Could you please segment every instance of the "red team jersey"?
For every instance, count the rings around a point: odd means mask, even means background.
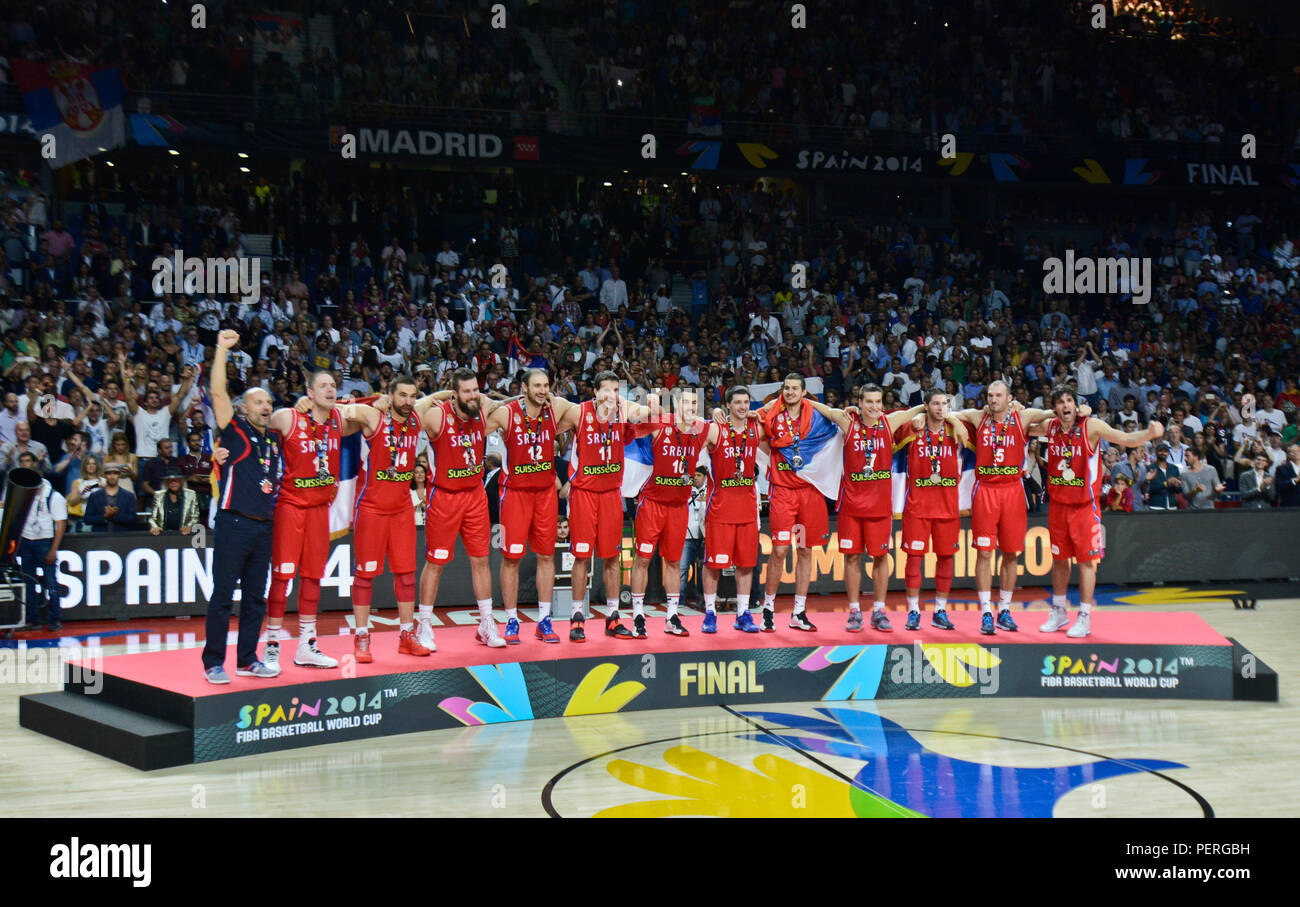
[[[875,425],[867,428],[860,419],[854,418],[844,440],[843,475],[837,513],[876,518],[892,517],[892,472],[893,436],[883,415]]]
[[[801,404],[799,419],[791,419],[783,401],[764,415],[764,426],[770,440],[769,485],[796,489],[813,488],[812,484],[797,474],[788,461],[795,453],[794,437],[805,438],[811,426],[813,407]],[[800,452],[805,461],[811,454],[805,449]]]
[[[710,454],[711,469],[707,510],[707,519],[721,523],[736,524],[755,522],[757,515],[756,458],[760,442],[759,429],[751,419],[742,432],[735,432],[729,423],[720,427],[720,438]]]
[[[507,466],[503,471],[502,488],[529,490],[554,490],[555,484],[554,464],[555,454],[555,419],[550,406],[544,407],[538,418],[529,418],[523,399],[508,403],[509,421],[504,433]]]
[[[696,419],[693,424],[694,434],[683,432],[676,422],[668,426],[656,426],[650,429],[659,432],[654,440],[652,474],[641,491],[641,498],[669,505],[684,505],[689,501],[693,475],[707,438],[707,426],[704,420]]]
[[[929,519],[957,519],[959,515],[959,487],[961,472],[958,444],[951,434],[951,429],[945,424],[937,433],[922,427],[908,446],[907,467],[908,471],[905,513]],[[931,481],[935,459],[938,460],[940,478],[937,483]]]
[[[418,417],[412,414],[405,423],[395,423],[391,413],[383,413],[375,433],[367,440],[367,465],[357,497],[356,509],[364,508],[387,513],[414,513],[410,495],[410,486],[413,476],[417,445],[421,429]]]
[[[1007,485],[1020,484],[1025,457],[1026,438],[1019,414],[1012,410],[1006,418],[998,420],[986,414],[982,416],[976,435],[976,480],[981,484]]]
[[[324,423],[316,423],[312,416],[294,412],[292,428],[282,441],[283,476],[277,503],[286,503],[301,507],[329,506],[337,493],[340,462],[341,425],[337,411],[332,412]]]
[[[481,409],[477,416],[466,421],[457,417],[454,401],[449,400],[439,404],[444,414],[441,434],[430,442],[431,451],[432,487],[450,491],[462,491],[483,488],[482,477],[484,473],[483,459],[485,451],[485,420]]]
[[[570,463],[570,472],[573,489],[595,492],[620,491],[622,486],[625,440],[631,436],[630,425],[616,422],[600,422],[597,418],[595,400],[582,403]]]
[[[1050,502],[1054,503],[1075,505],[1093,503],[1100,499],[1103,479],[1100,467],[1100,453],[1089,441],[1086,420],[1077,420],[1071,433],[1063,430],[1059,419],[1053,417],[1048,424],[1047,437],[1047,488]],[[1062,474],[1068,469],[1073,473],[1070,477]]]

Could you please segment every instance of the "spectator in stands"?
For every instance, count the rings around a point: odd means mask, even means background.
[[[173,454],[173,444],[169,437],[157,441],[157,455],[141,462],[141,492],[144,499],[153,499],[164,486],[163,478],[179,467],[179,462]]]
[[[106,473],[109,466],[117,466],[121,484],[124,489],[134,493],[134,482],[139,473],[139,461],[135,454],[130,451],[129,443],[126,433],[118,431],[114,434],[110,443],[108,453],[103,459],[103,463]]]
[[[1147,509],[1154,511],[1167,511],[1179,509],[1177,495],[1181,493],[1182,487],[1178,467],[1170,463],[1170,449],[1168,444],[1161,442],[1156,451],[1156,462],[1146,471],[1147,493]]]
[[[102,487],[104,483],[103,466],[99,456],[89,452],[82,459],[80,475],[69,484],[66,500],[69,514],[69,531],[76,533],[90,531],[84,522],[85,498],[95,489]]]
[[[0,465],[5,473],[19,465],[18,460],[23,453],[31,453],[35,460],[34,469],[43,474],[49,473],[52,469],[47,448],[41,443],[32,439],[30,424],[24,420],[15,424],[15,440],[0,447]]]
[[[1187,467],[1180,475],[1187,500],[1191,509],[1214,509],[1218,496],[1226,490],[1226,486],[1221,480],[1216,470],[1204,460],[1197,450],[1190,448],[1187,452]]]
[[[1269,457],[1261,451],[1253,457],[1253,467],[1238,476],[1238,485],[1241,495],[1243,509],[1268,509],[1275,495],[1275,479],[1268,474]]]
[[[57,561],[58,551],[67,527],[67,506],[64,496],[54,489],[48,479],[42,479],[23,527],[17,553],[22,570],[26,577],[26,607],[25,624],[33,628],[41,623],[41,610],[45,610],[45,627],[51,631],[61,630],[60,585],[57,579]],[[30,452],[22,452],[17,464],[20,468],[35,469],[36,457]]]
[[[178,467],[167,471],[163,479],[164,487],[154,493],[152,509],[149,519],[150,533],[155,536],[165,532],[178,532],[182,535],[189,535],[201,522],[197,495],[185,486],[185,477]]]
[[[17,395],[11,392],[4,394],[4,405],[0,412],[0,445],[14,442],[16,440],[15,429],[18,422],[25,417],[19,410]]]
[[[120,484],[121,466],[115,463],[108,463],[104,469],[104,485],[91,492],[86,498],[84,522],[95,532],[110,532],[117,533],[135,530],[139,527],[135,495]]]
[[[1287,448],[1287,461],[1276,469],[1274,476],[1278,505],[1284,507],[1300,507],[1300,444],[1292,443]]]
[[[1129,476],[1125,473],[1120,473],[1116,476],[1114,484],[1110,488],[1105,501],[1105,509],[1114,512],[1132,512],[1134,508],[1134,497]]]

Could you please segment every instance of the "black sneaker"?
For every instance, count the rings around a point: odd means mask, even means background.
[[[775,614],[774,609],[763,608],[762,611],[762,632],[775,632]]]
[[[800,612],[792,614],[789,624],[790,628],[811,632],[816,631],[816,627],[808,618],[805,612]]]
[[[570,642],[577,643],[582,643],[586,641],[584,626],[585,618],[582,614],[575,612],[571,618],[571,626],[569,634]]]
[[[665,633],[672,635],[685,637],[689,636],[689,632],[682,623],[678,614],[674,614],[665,619]]]
[[[633,619],[633,636],[637,639],[647,639],[646,620],[643,614],[641,615],[635,615]]]
[[[605,633],[606,636],[624,639],[630,639],[635,638],[633,633],[620,623],[620,619],[617,617],[606,618]]]

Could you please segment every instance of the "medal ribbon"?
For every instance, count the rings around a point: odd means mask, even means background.
[[[735,473],[736,477],[743,477],[747,455],[748,425],[738,433],[732,428],[730,420],[728,422],[728,445],[734,448],[738,437],[741,439],[740,444],[740,453],[736,461],[736,466]]]
[[[792,418],[789,414],[788,408],[783,410],[783,414],[786,426],[792,437],[792,445],[794,450],[793,457],[797,459],[801,460],[799,448],[800,436]]]
[[[316,450],[318,473],[328,472],[327,425],[323,423],[317,423],[312,414],[308,412],[308,418],[311,425],[311,434]]]
[[[938,475],[941,471],[941,465],[940,456],[936,454],[932,454],[931,459],[932,471],[932,475]],[[931,437],[931,433],[927,425],[926,432],[926,439],[927,445],[934,449],[935,443]],[[941,429],[939,437],[939,445],[941,445],[944,439],[944,434]]]

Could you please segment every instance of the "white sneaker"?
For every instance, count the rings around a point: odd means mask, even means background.
[[[431,621],[423,620],[417,621],[417,640],[419,644],[429,649],[430,653],[436,651],[436,646]]]
[[[1067,609],[1054,605],[1050,606],[1050,614],[1048,619],[1040,628],[1040,632],[1054,632],[1064,628],[1069,624],[1069,618]]]
[[[300,640],[294,661],[295,665],[325,668],[336,668],[339,664],[338,660],[323,654],[317,647],[315,637],[307,640]]]
[[[494,648],[504,647],[508,644],[499,635],[495,621],[491,618],[485,618],[480,621],[479,627],[476,633],[476,639],[488,646]]]
[[[280,647],[278,642],[268,642],[265,646],[262,661],[267,667],[274,670],[278,673],[280,670]]]
[[[1073,625],[1066,634],[1071,638],[1081,638],[1090,635],[1090,614],[1081,612]]]

